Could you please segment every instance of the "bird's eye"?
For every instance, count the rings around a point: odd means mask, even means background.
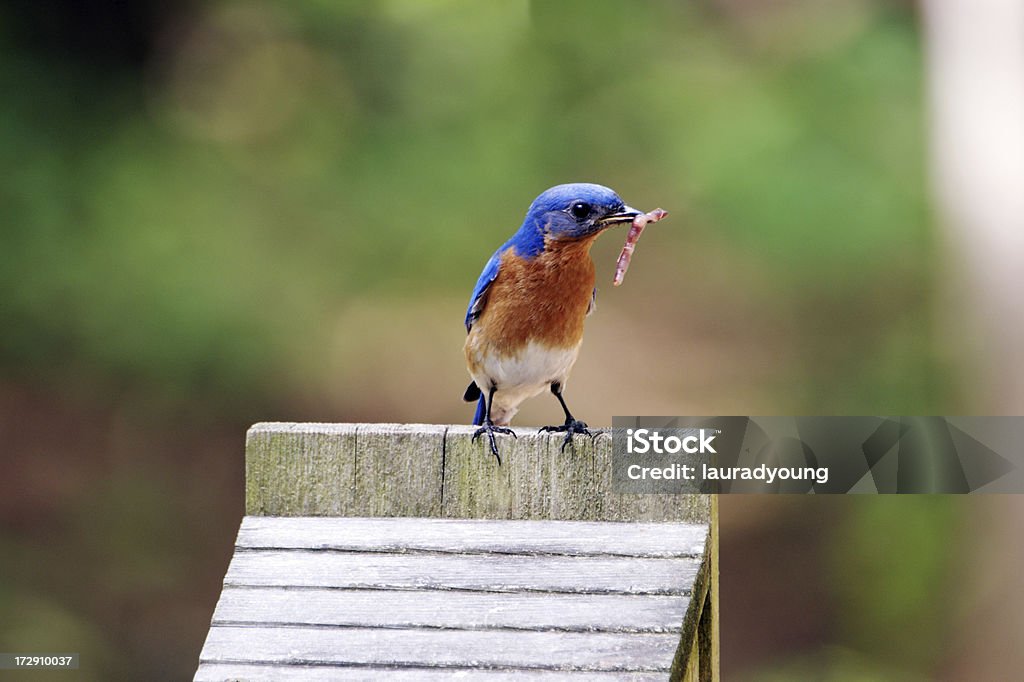
[[[573,216],[578,220],[582,220],[588,217],[591,212],[591,206],[584,202],[577,202],[572,205],[570,210]]]

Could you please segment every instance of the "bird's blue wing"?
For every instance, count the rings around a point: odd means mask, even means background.
[[[477,282],[470,299],[465,319],[467,334],[471,329],[473,324],[482,313],[486,302],[486,292],[498,274],[501,255],[505,251],[505,246],[496,252],[489,260],[485,266]]]

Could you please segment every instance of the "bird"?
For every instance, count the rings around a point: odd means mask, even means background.
[[[564,411],[564,424],[543,427],[541,431],[565,433],[562,452],[576,434],[592,435],[586,423],[573,417],[562,394],[582,343],[585,319],[596,307],[595,268],[589,252],[597,237],[608,228],[631,223],[641,212],[625,204],[616,192],[605,186],[589,183],[560,184],[544,191],[532,202],[519,229],[488,259],[473,289],[465,317],[466,338],[464,350],[471,381],[462,398],[467,402],[477,401],[473,424],[479,427],[472,437],[474,441],[486,433],[491,452],[501,464],[495,433],[516,435],[508,426],[523,402],[549,389]]]

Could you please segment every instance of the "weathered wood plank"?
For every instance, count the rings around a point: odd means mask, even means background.
[[[362,424],[356,430],[355,499],[356,516],[396,516],[425,517],[440,516],[442,507],[442,459],[440,455],[443,450],[446,427],[439,425],[407,424]]]
[[[358,514],[355,494],[355,424],[307,424],[267,423],[254,425],[247,433],[246,448],[246,509],[248,514],[289,515],[325,515],[346,516]]]
[[[397,554],[290,550],[237,551],[230,564],[224,582],[226,587],[238,586],[348,588],[409,590],[416,589],[493,591],[497,592],[532,591],[576,593],[665,594],[687,594],[699,567],[698,561],[686,558],[661,559],[539,556]]]
[[[396,516],[439,516],[441,509],[441,455],[446,427],[437,425],[397,424],[322,424],[260,423],[251,427],[247,435],[246,458],[246,508],[248,514],[303,516]]]
[[[362,666],[346,668],[318,666],[253,665],[205,663],[200,666],[194,682],[340,682],[367,681],[412,682],[455,679],[461,682],[520,682],[525,678],[542,681],[595,682],[618,682],[624,680],[635,682],[664,682],[665,673],[609,673],[530,670],[526,675],[523,671],[409,668],[403,669]]]
[[[515,428],[519,438],[501,437],[503,465],[499,466],[482,441],[471,442],[473,427],[429,425],[261,423],[250,428],[247,441],[247,513],[254,515],[310,516],[405,516],[467,518],[707,522],[708,510],[706,495],[622,495],[611,492],[611,438],[607,434],[592,440],[577,436],[572,447],[561,452],[561,434],[542,434],[533,428]]]
[[[444,497],[444,516],[451,517],[509,519],[534,519],[707,522],[707,497],[695,495],[625,495],[612,492],[611,473],[611,437],[606,433],[593,439],[577,436],[571,447],[561,450],[563,435],[541,433],[535,428],[516,428],[518,438],[501,437],[502,466],[498,468],[494,459],[485,448],[484,439],[472,442],[473,427],[450,426],[445,440]]]
[[[275,664],[357,665],[405,667],[480,668],[579,670],[599,672],[633,671],[666,673],[679,640],[677,634],[628,634],[502,631],[481,631],[361,628],[343,629],[234,627],[218,626],[211,628],[200,662],[228,663],[256,661]]]
[[[711,519],[709,536],[707,546],[710,587],[710,610],[708,621],[701,624],[700,630],[702,639],[706,645],[707,659],[703,661],[704,668],[708,670],[707,680],[711,682],[719,682],[721,674],[720,595],[720,497],[714,494],[711,498]]]
[[[611,438],[575,438],[575,448],[560,449],[562,436],[518,427],[519,439],[501,438],[504,465],[499,467],[482,442],[471,443],[471,427],[418,425],[258,424],[247,434],[247,512],[262,516],[244,520],[196,679],[397,679],[425,679],[457,672],[472,679],[503,679],[525,670],[555,679],[664,679],[684,632],[677,663],[705,678],[705,644],[690,621],[699,616],[703,635],[706,628],[707,576],[695,585],[707,533],[708,496],[617,495],[611,491]],[[660,523],[610,523],[606,521],[656,521]]]
[[[299,625],[345,627],[405,627],[465,629],[502,629],[664,633],[679,632],[687,600],[677,596],[595,595],[536,593],[496,593],[426,591],[412,595],[405,591],[262,588],[229,588],[224,589],[213,617],[213,625]]]
[[[242,522],[236,546],[246,549],[329,549],[341,551],[482,553],[588,555],[654,557],[698,557],[703,553],[707,530],[707,525],[676,523],[619,523],[572,521],[515,521],[385,518],[331,518],[245,517]]]
[[[718,566],[719,552],[718,537],[719,526],[718,495],[711,497],[711,522],[701,568],[692,586],[689,604],[681,628],[680,646],[675,655],[670,674],[670,682],[716,682],[720,679],[719,606],[719,579]]]

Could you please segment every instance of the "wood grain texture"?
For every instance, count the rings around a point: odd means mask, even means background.
[[[705,528],[694,524],[369,518],[245,518],[195,680],[431,679],[457,674],[468,679],[499,680],[526,675],[566,680],[664,679],[669,673],[702,557]]]
[[[531,670],[528,674],[521,670],[504,670],[408,668],[404,669],[367,666],[345,668],[335,667],[291,665],[258,665],[205,663],[199,670],[194,682],[372,682],[376,681],[399,682],[430,682],[434,680],[456,680],[460,682],[520,682],[525,678],[542,682],[618,682],[625,680],[632,682],[664,682],[665,676],[664,672],[646,673],[607,673]]]
[[[302,516],[439,516],[441,509],[442,454],[446,427],[437,425],[399,424],[309,424],[263,423],[252,426],[247,435],[246,460],[246,510],[251,514]]]
[[[703,558],[701,567],[692,586],[687,611],[681,625],[681,643],[689,643],[677,650],[673,663],[670,678],[671,682],[697,682],[701,679],[701,658],[700,654],[701,626],[710,624],[710,591],[711,587],[710,556],[706,554]]]
[[[711,521],[701,568],[692,586],[690,600],[682,624],[680,646],[677,650],[670,672],[670,682],[720,682],[720,624],[719,601],[719,498],[715,494],[711,499]]]
[[[498,436],[504,464],[500,467],[485,448],[485,438],[472,443],[473,427],[428,425],[262,423],[250,428],[247,443],[247,514],[283,516],[374,516],[617,521],[686,521],[708,523],[708,497],[697,495],[620,495],[611,491],[611,439],[607,434],[594,440],[576,435],[573,446],[561,452],[562,434],[543,434],[532,428],[516,428],[517,438]]]
[[[573,670],[600,672],[667,672],[678,641],[678,633],[636,635],[589,633],[358,628],[339,629],[223,626],[211,628],[202,655],[202,663],[233,663],[251,661],[254,657],[264,663],[300,665],[426,667],[455,669],[475,668]]]
[[[301,625],[331,627],[439,628],[472,630],[491,629],[508,629],[542,631],[554,630],[583,632],[662,633],[678,632],[687,601],[677,596],[593,595],[579,594],[425,591],[412,595],[405,591],[265,588],[228,587],[224,590],[213,617],[213,625]]]
[[[710,509],[707,496],[617,495],[611,491],[611,439],[575,437],[574,446],[561,451],[562,435],[517,428],[518,439],[500,437],[504,465],[499,467],[482,442],[471,442],[471,426],[350,424],[267,424],[250,428],[246,454],[247,516],[243,523],[195,680],[417,680],[457,674],[463,679],[501,680],[526,674],[547,680],[665,679],[674,660],[705,679],[705,644],[693,635],[705,631],[708,563],[702,564]]]
[[[427,552],[468,554],[493,552],[519,555],[546,554],[581,556],[689,557],[698,559],[703,553],[708,529],[706,525],[685,523],[619,523],[572,521],[507,521],[458,519],[247,517],[242,520],[236,547],[243,549],[326,549],[341,551],[383,552]]]
[[[298,588],[421,590],[468,590],[498,592],[533,591],[570,593],[669,594],[686,595],[700,565],[692,559],[665,559],[492,555],[391,554],[294,550],[286,551],[269,550],[256,552],[237,551],[229,566],[224,586],[270,586]]]
[[[362,516],[395,516],[428,517],[440,516],[441,511],[442,453],[446,426],[414,424],[360,424],[356,428],[355,507]]]
[[[249,429],[246,442],[246,513],[276,515],[352,515],[357,513],[355,489],[355,424],[259,424]]]
[[[712,682],[720,682],[721,677],[720,590],[720,496],[714,494],[711,498],[711,510],[710,525],[707,549],[709,556],[708,566],[710,571],[710,621],[707,626],[701,628],[702,639],[706,640],[707,650],[707,659],[704,663],[705,668],[709,669],[708,679]]]
[[[473,427],[453,426],[447,429],[444,476],[444,516],[459,518],[596,520],[633,521],[687,521],[707,523],[707,499],[698,495],[628,495],[613,493],[611,478],[611,436],[605,433],[593,439],[576,435],[572,445],[562,451],[563,434],[540,433],[537,429],[515,429],[519,437],[499,436],[503,460],[502,467],[496,467],[493,457],[488,456],[483,439],[472,442]]]

